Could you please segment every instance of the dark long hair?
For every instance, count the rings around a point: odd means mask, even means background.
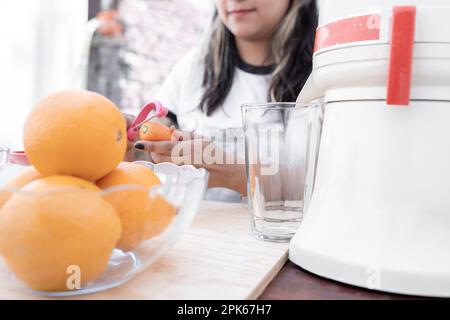
[[[318,13],[316,0],[291,0],[290,8],[272,39],[272,52],[276,64],[268,94],[269,101],[278,102],[294,102],[312,71],[312,61],[315,33],[318,23]],[[213,27],[205,58],[205,67],[202,84],[205,90],[199,106],[209,116],[222,105],[231,89],[238,57],[234,36],[225,26],[216,12],[213,19]]]

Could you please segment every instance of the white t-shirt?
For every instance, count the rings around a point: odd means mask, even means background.
[[[231,89],[222,106],[208,116],[201,109],[199,105],[204,91],[202,84],[204,69],[204,57],[199,49],[193,49],[182,59],[176,64],[167,78],[156,98],[160,101],[176,116],[180,130],[194,132],[210,138],[226,132],[233,134],[234,130],[242,132],[242,122],[241,105],[248,103],[267,103],[271,79],[272,67],[257,67],[246,64],[239,58]],[[217,188],[213,190],[208,190],[206,198],[211,200],[240,202],[242,197],[236,192],[222,188]],[[244,160],[244,143],[243,138],[236,144],[223,146],[226,152],[233,152]]]
[[[240,64],[241,66],[236,69],[231,90],[227,96],[222,106],[209,116],[202,111],[199,106],[204,90],[202,84],[204,69],[203,55],[199,49],[193,49],[181,60],[174,67],[164,83],[160,92],[157,97],[169,110],[177,116],[178,123],[181,130],[202,132],[206,129],[213,128],[217,129],[242,128],[241,105],[247,103],[262,103],[267,102],[271,78],[271,74],[260,74],[265,72],[260,72],[271,68],[265,67],[256,67]],[[253,74],[251,69],[255,70]]]

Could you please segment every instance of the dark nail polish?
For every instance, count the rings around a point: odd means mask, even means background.
[[[141,150],[145,150],[145,145],[142,143],[136,143],[134,146],[135,149]]]

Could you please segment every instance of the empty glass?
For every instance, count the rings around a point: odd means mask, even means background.
[[[285,242],[290,240],[297,230],[302,220],[304,209],[312,190],[315,168],[321,128],[321,108],[319,104],[270,103],[264,104],[243,105],[242,108],[245,137],[248,201],[250,209],[252,230],[257,238],[264,240]]]

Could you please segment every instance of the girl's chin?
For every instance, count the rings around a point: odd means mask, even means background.
[[[251,41],[252,40],[256,40],[260,38],[260,32],[259,30],[255,30],[254,25],[245,25],[242,24],[238,25],[234,25],[229,28],[235,37],[239,39]]]

